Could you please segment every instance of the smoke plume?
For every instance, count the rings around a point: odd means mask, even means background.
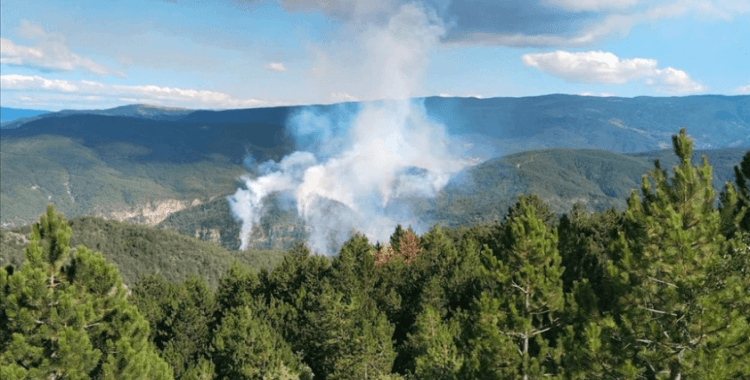
[[[263,199],[275,191],[292,194],[296,202],[296,211],[309,229],[308,243],[314,252],[329,253],[332,241],[340,245],[353,229],[363,233],[372,241],[386,241],[398,223],[421,229],[420,222],[405,205],[404,198],[433,198],[448,182],[450,175],[469,164],[452,145],[443,126],[430,121],[420,100],[410,100],[417,90],[429,56],[445,33],[445,27],[435,13],[418,4],[404,4],[385,22],[374,21],[362,26],[346,26],[346,42],[335,46],[350,46],[354,50],[338,51],[321,47],[318,52],[321,64],[316,68],[321,90],[333,94],[345,93],[361,99],[383,99],[363,102],[356,106],[342,104],[326,114],[313,107],[303,109],[288,120],[287,130],[296,140],[298,151],[277,162],[270,161],[256,166],[257,178],[244,177],[245,186],[228,198],[235,218],[242,221],[241,249],[246,249],[250,232],[263,215]],[[359,59],[348,60],[355,54]]]

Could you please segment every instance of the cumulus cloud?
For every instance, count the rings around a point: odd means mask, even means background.
[[[280,72],[285,72],[289,70],[287,68],[283,63],[279,62],[268,62],[264,67],[265,70],[269,71]]]
[[[657,60],[644,58],[622,59],[610,52],[594,51],[573,53],[565,51],[557,51],[546,53],[525,54],[521,57],[524,65],[535,68],[550,75],[572,82],[591,83],[620,84],[639,79],[644,79],[646,84],[666,93],[685,94],[705,91],[705,87],[691,79],[687,72],[669,67],[663,69],[659,68]]]
[[[220,109],[231,108],[246,108],[271,105],[267,101],[256,99],[237,99],[226,93],[212,91],[150,85],[131,85],[109,84],[89,80],[73,81],[54,79],[50,79],[39,76],[31,76],[14,74],[0,75],[0,83],[4,91],[49,92],[65,93],[83,96],[89,96],[93,95],[113,99],[132,99],[134,103],[146,103],[160,105],[185,106]]]
[[[738,87],[734,90],[735,95],[736,94],[741,95],[750,95],[750,84],[747,85]]]
[[[26,20],[22,20],[18,33],[23,37],[38,41],[33,47],[19,45],[6,38],[0,38],[0,63],[10,65],[34,68],[45,72],[54,71],[71,71],[78,70],[99,75],[110,74],[124,76],[122,72],[112,70],[86,57],[80,56],[70,51],[63,36],[56,33],[48,33],[40,26],[32,24]]]

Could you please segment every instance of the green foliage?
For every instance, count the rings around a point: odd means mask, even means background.
[[[291,380],[300,378],[300,373],[297,369],[298,365],[290,347],[268,323],[254,314],[250,307],[245,306],[233,310],[223,319],[214,336],[212,348],[212,355],[217,377],[223,379],[236,379],[241,380],[258,379]]]
[[[640,366],[643,376],[656,379],[688,377],[705,378],[748,377],[748,361],[739,358],[747,354],[750,329],[746,318],[738,314],[738,307],[748,302],[748,296],[736,292],[746,287],[747,274],[739,273],[723,263],[736,249],[736,244],[727,241],[720,231],[719,212],[714,209],[715,194],[711,183],[712,169],[704,156],[702,165],[691,166],[692,143],[683,129],[678,136],[673,137],[674,150],[681,164],[673,169],[674,176],[669,178],[657,161],[656,168],[642,179],[643,202],[634,191],[628,203],[627,220],[633,227],[620,235],[613,248],[620,259],[610,265],[609,271],[622,293],[619,299],[622,310],[618,315],[621,338],[628,343],[634,364]]]
[[[587,213],[580,204],[575,204],[571,211],[560,219],[558,248],[562,257],[562,266],[566,269],[563,274],[564,290],[568,293],[573,292],[576,282],[587,282],[590,287],[597,290],[596,294],[598,305],[592,306],[594,310],[611,311],[615,306],[616,294],[607,276],[607,263],[611,259],[609,246],[617,239],[617,234],[623,222],[622,214],[611,208],[603,213]]]
[[[673,140],[678,166],[666,171],[659,160],[641,183],[641,197],[633,190],[624,213],[614,208],[592,212],[582,200],[558,220],[555,204],[533,194],[519,196],[516,204],[503,203],[505,219],[452,229],[436,225],[421,237],[397,226],[388,245],[372,245],[364,235],[356,234],[343,244],[335,258],[314,255],[301,243],[282,254],[261,257],[249,252],[229,252],[213,244],[167,231],[92,218],[65,220],[51,209],[36,226],[3,232],[1,242],[4,249],[25,250],[25,265],[8,265],[0,271],[0,376],[4,379],[44,378],[99,379],[107,378],[246,379],[612,379],[729,379],[750,377],[750,232],[744,228],[746,187],[741,180],[726,188],[717,211],[712,170],[704,157],[702,165],[692,166],[692,143],[683,129]],[[105,257],[82,246],[71,251],[68,245],[82,243],[104,251]],[[132,282],[130,296],[115,266]]]
[[[321,293],[317,295],[307,293],[302,295],[300,302],[304,322],[299,325],[300,330],[299,335],[304,344],[305,361],[309,364],[315,376],[325,379],[355,379],[376,378],[390,373],[395,355],[391,340],[393,329],[389,324],[385,315],[377,310],[371,300],[367,299],[361,291],[351,291],[348,296],[336,291],[330,286],[324,286]]]
[[[734,166],[735,178],[734,184],[728,182],[720,195],[721,205],[719,209],[722,226],[721,227],[722,233],[728,237],[732,237],[738,233],[746,233],[750,232],[750,212],[747,211],[750,207],[750,183],[747,182],[750,177],[750,150],[744,156],[739,166]]]
[[[0,181],[0,213],[3,225],[22,226],[31,223],[44,213],[44,205],[50,202],[71,218],[91,215],[108,216],[113,212],[123,212],[151,208],[151,204],[166,200],[178,200],[188,203],[196,199],[204,200],[236,191],[235,179],[245,171],[241,166],[231,164],[225,160],[205,158],[200,162],[185,164],[168,164],[141,159],[154,151],[144,146],[121,142],[112,143],[93,147],[82,144],[80,140],[51,135],[43,135],[30,138],[10,139],[4,136],[0,145],[2,181]]]
[[[211,342],[211,327],[213,326],[216,309],[213,293],[201,278],[191,277],[178,285],[167,282],[161,275],[150,275],[141,279],[132,289],[130,300],[149,321],[151,332],[150,339],[160,351],[161,355],[173,370],[176,378],[181,378],[189,371],[209,371],[205,368],[191,366],[203,359]]]
[[[416,323],[416,333],[410,337],[412,346],[416,352],[415,365],[415,374],[417,378],[425,379],[448,380],[458,379],[464,359],[456,343],[460,338],[460,326],[456,320],[444,322],[438,312],[428,305],[423,313],[418,316]]]
[[[282,257],[283,251],[230,251],[212,243],[200,241],[193,237],[181,235],[168,230],[162,230],[152,227],[108,220],[96,217],[83,217],[69,220],[68,224],[72,230],[71,242],[73,246],[81,244],[103,252],[105,258],[118,268],[126,284],[132,285],[142,276],[152,273],[160,273],[169,281],[175,282],[185,280],[191,275],[197,275],[203,278],[211,288],[215,288],[221,275],[226,272],[232,262],[236,260],[256,270],[273,267]],[[19,266],[21,254],[16,250],[24,244],[20,237],[29,232],[30,228],[26,227],[0,232],[9,245],[3,245],[2,259],[7,257],[7,262]]]
[[[487,252],[485,260],[489,279],[498,284],[495,292],[483,292],[475,310],[476,332],[468,371],[479,377],[499,378],[512,377],[534,378],[554,376],[562,351],[550,346],[550,331],[559,324],[564,305],[561,259],[557,247],[558,238],[556,229],[549,229],[542,220],[536,217],[535,207],[527,202],[527,197],[522,197],[506,221],[504,241],[506,249],[496,255]]]
[[[171,379],[172,372],[164,361],[159,358],[149,340],[149,324],[128,301],[117,270],[98,253],[94,253],[84,246],[78,246],[72,256],[69,244],[72,231],[61,214],[57,214],[51,204],[39,222],[34,225],[29,244],[25,251],[26,261],[20,269],[12,273],[0,271],[1,306],[3,339],[0,345],[0,361],[3,378],[13,379],[34,378],[105,379]]]

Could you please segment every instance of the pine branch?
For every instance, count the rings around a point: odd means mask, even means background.
[[[679,288],[677,285],[661,280],[655,278],[650,276],[647,276],[647,278],[658,283],[660,283],[676,288],[680,289]]]

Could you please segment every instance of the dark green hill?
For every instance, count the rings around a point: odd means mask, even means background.
[[[18,120],[13,129],[0,130],[0,227],[7,228],[35,222],[49,201],[69,217],[98,216],[155,225],[177,210],[233,193],[238,186],[236,179],[254,162],[280,158],[295,150],[319,151],[320,142],[307,136],[295,136],[284,126],[289,118],[304,107],[280,107],[218,111],[173,109],[136,105],[104,110],[64,111]],[[495,217],[506,208],[506,202],[525,191],[539,192],[561,213],[567,210],[573,199],[579,199],[593,209],[620,203],[623,189],[637,187],[642,168],[650,168],[648,152],[671,146],[671,135],[685,126],[699,149],[750,148],[750,96],[716,96],[605,98],[565,95],[550,95],[524,98],[422,98],[428,117],[444,124],[455,145],[469,147],[468,155],[485,159],[506,156],[506,161],[493,160],[474,168],[466,186],[449,187],[436,201],[414,200],[424,220],[450,224]],[[587,153],[585,158],[546,157],[561,164],[542,164],[544,157],[525,164],[532,156],[507,156],[515,153],[559,148],[608,150],[614,152],[643,153],[641,164],[629,159],[606,158],[604,153]],[[303,109],[330,115],[346,128],[346,120],[362,106],[359,102],[339,105],[311,106]],[[170,228],[192,235],[216,224],[222,232],[228,224],[226,216],[200,224],[174,221]],[[727,165],[717,165],[717,178],[731,177],[731,167],[739,162],[729,153]],[[260,230],[258,244],[283,231]],[[283,236],[298,236],[300,231],[287,226]],[[221,237],[223,246],[235,247],[237,242],[230,243],[225,232]],[[270,241],[265,247],[281,247]],[[466,194],[467,189],[480,195]]]
[[[750,96],[729,96],[709,95],[678,97],[638,97],[632,98],[600,97],[555,94],[534,97],[477,99],[473,98],[426,98],[424,107],[433,118],[446,124],[452,135],[475,135],[471,142],[478,145],[487,144],[480,136],[493,139],[491,144],[500,148],[495,156],[523,151],[558,147],[603,149],[618,152],[637,152],[652,151],[672,147],[671,136],[684,127],[692,138],[697,149],[718,149],[732,147],[750,148]]]
[[[589,211],[602,211],[611,207],[622,210],[633,189],[640,189],[642,175],[654,168],[653,159],[659,159],[663,167],[670,170],[678,162],[671,149],[640,154],[623,154],[600,150],[552,149],[519,153],[491,160],[469,168],[457,174],[435,199],[407,199],[400,202],[414,208],[425,225],[436,223],[446,226],[470,225],[502,219],[521,194],[535,193],[549,203],[553,211],[559,215],[568,212],[575,203],[580,203]],[[213,201],[176,212],[159,225],[186,235],[201,236],[207,240],[218,235],[222,246],[229,249],[238,249],[240,224],[233,219],[226,200],[217,198]],[[288,248],[297,239],[304,238],[304,225],[297,217],[294,209],[279,207],[272,196],[266,202],[267,212],[251,233],[250,248]],[[721,190],[727,181],[733,181],[733,166],[739,164],[745,151],[741,149],[695,151],[693,158],[695,164],[700,163],[702,155],[706,155],[714,169],[714,189]]]
[[[120,116],[86,115],[75,114],[44,118],[29,122],[18,128],[3,131],[2,136],[3,140],[13,142],[42,135],[50,135],[68,137],[97,152],[106,160],[111,154],[111,145],[116,144],[127,144],[140,149],[143,153],[129,158],[139,163],[164,163],[183,164],[197,162],[216,155],[227,157],[233,164],[241,164],[249,153],[262,160],[272,159],[279,160],[285,155],[293,151],[293,143],[286,135],[282,126],[251,122],[237,123],[230,122],[209,124],[197,122],[173,122]]]
[[[535,149],[558,148],[577,148],[604,149],[619,152],[644,152],[671,147],[671,135],[681,128],[686,128],[698,149],[719,149],[731,147],[750,147],[747,131],[750,127],[750,96],[724,96],[712,95],[677,97],[646,97],[624,98],[553,94],[533,97],[476,99],[431,97],[422,99],[426,113],[431,118],[445,125],[449,134],[471,144],[487,158]],[[279,107],[219,111],[166,109],[141,105],[120,107],[109,110],[65,111],[43,115],[3,127],[2,138],[25,137],[42,134],[56,134],[82,140],[83,145],[94,148],[111,141],[124,142],[152,149],[143,159],[181,162],[213,154],[221,154],[238,164],[250,153],[257,161],[280,156],[292,150],[314,150],[317,142],[298,137],[295,142],[285,129],[289,117],[304,109],[317,114],[326,114],[346,124],[347,116],[356,112],[363,103],[347,103],[339,105]]]
[[[57,112],[28,110],[21,110],[2,108],[3,115],[2,118],[2,129],[15,129],[33,121],[66,116],[79,115],[121,116],[144,119],[167,121],[175,121],[194,111],[189,109],[155,106],[143,104],[134,104],[102,110],[62,110]],[[5,115],[7,109],[8,116]]]
[[[229,251],[215,243],[203,241],[194,237],[181,235],[170,230],[160,229],[148,226],[125,223],[94,217],[84,217],[67,220],[73,231],[71,246],[75,247],[82,244],[94,250],[102,252],[105,258],[116,265],[125,283],[132,286],[143,274],[159,273],[171,281],[183,281],[191,274],[196,274],[205,279],[209,285],[215,288],[218,284],[218,280],[235,260],[257,270],[261,268],[271,268],[282,259],[283,252],[278,250]],[[0,265],[12,264],[19,267],[24,258],[22,252],[27,243],[27,237],[31,230],[30,225],[9,230],[0,230]]]
[[[0,140],[0,222],[4,228],[26,225],[38,219],[48,202],[53,203],[57,209],[72,218],[83,216],[99,216],[154,225],[172,212],[198,202],[206,201],[220,195],[236,190],[236,179],[246,170],[219,156],[188,164],[181,164],[137,161],[138,157],[148,152],[146,148],[120,142],[106,145],[97,150],[87,147],[72,139],[56,136],[38,136],[30,138],[10,140]]]
[[[663,168],[670,170],[677,164],[677,159],[671,150],[666,150],[637,154],[622,154],[598,150],[566,150],[555,149],[520,153],[491,160],[467,169],[453,178],[436,199],[422,205],[424,214],[430,221],[450,226],[465,225],[496,220],[504,216],[520,194],[535,193],[549,203],[553,211],[560,215],[569,211],[574,204],[579,202],[589,211],[602,211],[613,206],[619,210],[624,209],[626,200],[633,189],[640,189],[642,176],[654,167],[653,160],[659,159]],[[703,155],[707,156],[710,164],[714,169],[713,186],[718,191],[723,188],[725,183],[734,179],[733,166],[739,164],[745,151],[741,149],[726,149],[720,150],[696,151],[693,156],[694,165],[700,163]]]

